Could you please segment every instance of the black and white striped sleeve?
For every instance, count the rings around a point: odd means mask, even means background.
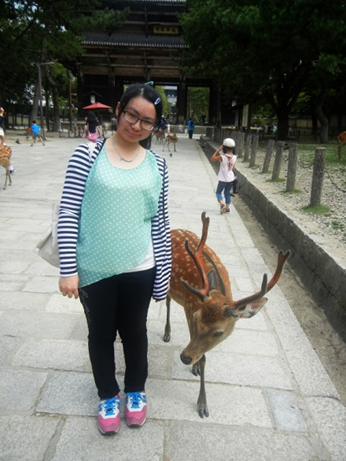
[[[156,300],[161,300],[167,298],[168,284],[170,279],[172,262],[171,259],[171,244],[170,223],[168,211],[168,195],[169,179],[167,165],[164,159],[154,153],[160,173],[163,179],[163,182],[159,202],[158,211],[156,215],[152,220],[152,235],[154,252],[156,264],[156,275],[153,290],[153,298]]]
[[[80,212],[85,189],[86,182],[90,169],[98,154],[102,146],[101,142],[97,144],[91,156],[88,144],[83,144],[77,147],[70,159],[68,164],[60,205],[60,209],[58,223],[58,241],[60,264],[60,276],[67,277],[77,275],[76,250]]]

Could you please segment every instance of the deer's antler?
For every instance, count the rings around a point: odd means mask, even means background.
[[[259,309],[260,304],[261,305],[260,301],[266,293],[270,291],[275,285],[278,281],[280,277],[285,263],[290,255],[290,249],[284,255],[282,251],[279,252],[278,257],[278,261],[276,269],[274,274],[270,281],[267,284],[267,274],[264,274],[261,287],[261,290],[253,295],[249,296],[238,301],[231,307],[227,307],[224,311],[224,316],[229,316],[238,317],[240,312],[242,312],[248,305],[252,305],[248,310],[248,316],[254,315],[254,312]]]
[[[278,281],[281,275],[284,265],[286,262],[292,251],[288,250],[287,249],[285,255],[281,249],[278,255],[278,263],[274,274],[272,278],[269,282],[267,286],[267,292],[269,292],[275,285]]]
[[[202,255],[205,243],[206,243],[210,218],[207,218],[205,212],[202,212],[201,218],[203,225],[202,236],[195,254],[190,250],[189,245],[188,238],[185,242],[185,248],[187,252],[193,260],[200,275],[202,279],[202,289],[199,290],[193,287],[184,280],[181,280],[182,284],[192,293],[199,297],[203,302],[209,297],[209,282],[202,260]]]

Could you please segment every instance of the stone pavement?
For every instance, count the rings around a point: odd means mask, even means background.
[[[202,420],[195,411],[200,382],[180,360],[179,355],[189,340],[183,308],[173,303],[172,314],[172,338],[170,344],[162,341],[166,315],[164,302],[152,303],[148,319],[149,349],[149,377],[146,388],[148,399],[148,420],[141,429],[129,429],[123,420],[119,433],[112,437],[104,437],[97,431],[96,418],[98,399],[92,378],[87,349],[87,331],[84,315],[78,301],[63,298],[58,290],[58,271],[40,259],[34,246],[50,223],[52,203],[59,200],[67,162],[79,139],[48,138],[45,146],[32,146],[23,138],[20,145],[14,142],[17,136],[7,135],[7,142],[13,149],[13,185],[0,193],[0,461],[7,461],[222,461],[228,460],[243,461],[342,461],[346,460],[346,409],[339,401],[337,392],[302,330],[278,285],[269,293],[267,305],[252,319],[239,321],[233,335],[207,354],[206,387],[210,416]],[[167,159],[170,175],[170,212],[172,228],[187,228],[201,235],[201,211],[211,218],[208,243],[219,255],[229,271],[235,300],[251,294],[260,286],[264,272],[270,273],[234,207],[229,215],[219,215],[215,196],[216,176],[196,141],[181,137],[172,155],[154,142],[153,148]],[[120,383],[124,370],[121,346],[116,344]],[[5,178],[2,169],[0,180],[1,188]]]

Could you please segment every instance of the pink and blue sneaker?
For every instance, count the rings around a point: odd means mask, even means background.
[[[99,429],[102,434],[107,435],[115,434],[119,431],[120,423],[120,405],[121,401],[117,394],[115,397],[103,400],[101,400],[99,406],[98,421],[98,425]]]
[[[126,422],[128,426],[141,426],[145,423],[146,419],[147,411],[147,406],[146,395],[144,391],[140,392],[126,393],[126,408],[125,410]]]

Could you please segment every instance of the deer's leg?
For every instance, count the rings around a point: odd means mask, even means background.
[[[200,391],[198,399],[197,404],[198,413],[201,418],[207,417],[209,416],[209,412],[207,404],[206,394],[205,387],[205,371],[206,357],[204,353],[198,362],[197,362],[199,374],[200,376]]]
[[[166,322],[164,336],[163,338],[164,342],[169,342],[171,337],[171,333],[170,316],[170,309],[171,299],[169,295],[167,295],[166,302],[167,313],[166,314]]]
[[[174,143],[174,152],[176,152],[176,143]]]
[[[12,180],[10,174],[9,169],[10,168],[6,167],[5,182],[3,190],[6,190],[7,186],[7,182],[9,181],[9,185],[11,185]]]

